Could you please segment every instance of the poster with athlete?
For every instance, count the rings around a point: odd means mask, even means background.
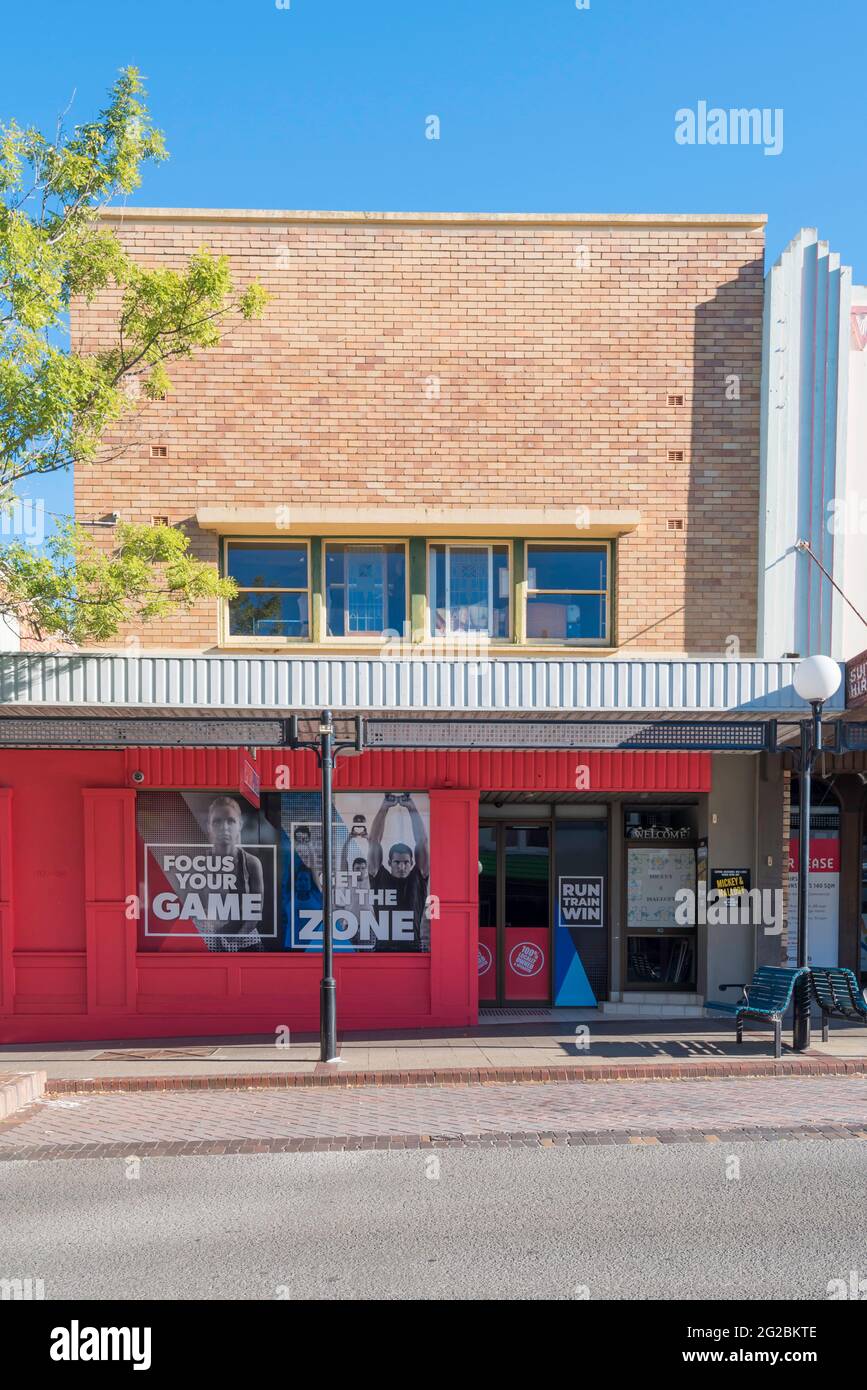
[[[334,860],[334,948],[345,951],[426,952],[430,950],[430,922],[428,912],[430,865],[429,838],[429,797],[408,792],[335,793]],[[289,949],[322,949],[321,860],[310,846],[321,846],[321,826],[292,818],[292,794],[287,794],[288,813],[280,817],[293,851],[287,885],[291,903],[285,915],[289,926]]]
[[[276,946],[276,836],[273,828],[261,813],[232,792],[169,792],[141,793],[136,801],[140,848],[141,896],[140,949],[161,949],[170,943],[178,949],[204,949],[210,952],[259,952]]]

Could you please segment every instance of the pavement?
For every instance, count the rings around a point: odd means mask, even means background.
[[[737,1047],[732,1027],[723,1020],[606,1020],[596,1011],[575,1011],[561,1018],[539,1022],[499,1021],[493,1026],[412,1033],[394,1031],[345,1035],[339,1043],[340,1064],[320,1064],[318,1037],[217,1037],[209,1039],[148,1039],[70,1044],[0,1044],[0,1072],[45,1071],[49,1092],[182,1085],[249,1085],[402,1084],[509,1080],[614,1079],[647,1076],[702,1076],[847,1070],[867,1072],[867,1028],[834,1025],[827,1045],[816,1029],[809,1054],[794,1054],[784,1044],[783,1063],[774,1063],[769,1029],[746,1030],[744,1045]]]
[[[125,1092],[59,1097],[45,1096],[0,1123],[0,1159],[161,1157],[239,1152],[279,1152],[318,1149],[399,1148],[444,1145],[576,1145],[799,1138],[867,1140],[867,1076],[697,1080],[691,1083],[637,1080],[625,1085],[574,1083],[382,1087]]]

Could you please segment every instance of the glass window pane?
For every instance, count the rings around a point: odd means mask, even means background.
[[[231,636],[245,636],[287,638],[306,638],[309,634],[308,598],[306,593],[242,593],[229,602],[229,631]]]
[[[346,550],[346,605],[349,634],[380,633],[384,626],[384,555],[380,548],[351,547]]]
[[[507,638],[509,634],[509,554],[507,546],[498,546],[493,549],[493,588],[491,637]]]
[[[505,924],[507,928],[549,928],[549,827],[510,827],[505,830]]]
[[[626,839],[657,839],[690,842],[697,837],[697,809],[692,804],[679,805],[648,805],[641,807],[627,807],[624,819]]]
[[[479,827],[479,927],[484,928],[493,928],[497,926],[496,903],[497,881],[497,860],[496,827]]]
[[[650,937],[632,936],[628,938],[627,957],[627,979],[630,984],[645,984],[693,986],[695,982],[695,950],[692,938],[669,935]]]
[[[267,588],[306,588],[308,583],[307,572],[307,546],[302,544],[266,545],[256,542],[232,542],[227,547],[227,568],[229,574],[240,587]]]
[[[479,633],[504,638],[509,637],[510,593],[509,550],[508,545],[490,546],[485,545],[471,546],[441,544],[430,547],[430,601],[432,634],[438,636]]]
[[[345,636],[345,587],[342,582],[338,584],[328,583],[326,590],[327,629],[328,636]]]
[[[443,636],[447,631],[447,622],[445,608],[445,565],[446,549],[444,545],[435,545],[430,548],[430,602],[432,635]]]
[[[386,573],[387,585],[386,628],[402,637],[406,620],[406,553],[404,545],[386,546]]]
[[[452,633],[475,632],[488,632],[490,617],[489,602],[489,552],[487,547],[455,547],[450,549],[448,560],[448,578],[449,582],[448,611],[449,628]]]
[[[406,613],[406,566],[404,545],[362,545],[326,546],[326,581],[327,631],[332,636],[378,634],[390,629],[402,634]]]
[[[605,639],[606,600],[605,595],[573,594],[555,594],[529,595],[527,601],[527,638],[564,641],[587,640]]]
[[[590,590],[605,590],[607,582],[607,549],[603,547],[553,546],[527,545],[528,585],[529,589]]]

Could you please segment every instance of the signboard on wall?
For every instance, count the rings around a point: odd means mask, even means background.
[[[846,709],[863,708],[867,703],[867,652],[863,652],[846,663]]]
[[[839,916],[840,840],[836,838],[811,838],[809,851],[808,908],[809,931],[808,940],[808,964],[835,966],[839,964]],[[800,845],[798,836],[790,839],[789,860],[787,965],[794,966],[797,962],[797,939]]]
[[[254,808],[258,809],[261,803],[260,790],[260,775],[253,755],[247,750],[242,750],[240,758],[239,779],[239,790],[241,794]]]

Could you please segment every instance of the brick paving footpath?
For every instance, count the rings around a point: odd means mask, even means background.
[[[491,1146],[801,1139],[867,1139],[867,1077],[849,1076],[694,1081],[690,1086],[663,1081],[610,1084],[551,1083],[447,1087],[357,1087],[352,1089],[125,1092],[42,1099],[0,1125],[0,1160],[23,1159],[397,1148],[455,1144]]]

